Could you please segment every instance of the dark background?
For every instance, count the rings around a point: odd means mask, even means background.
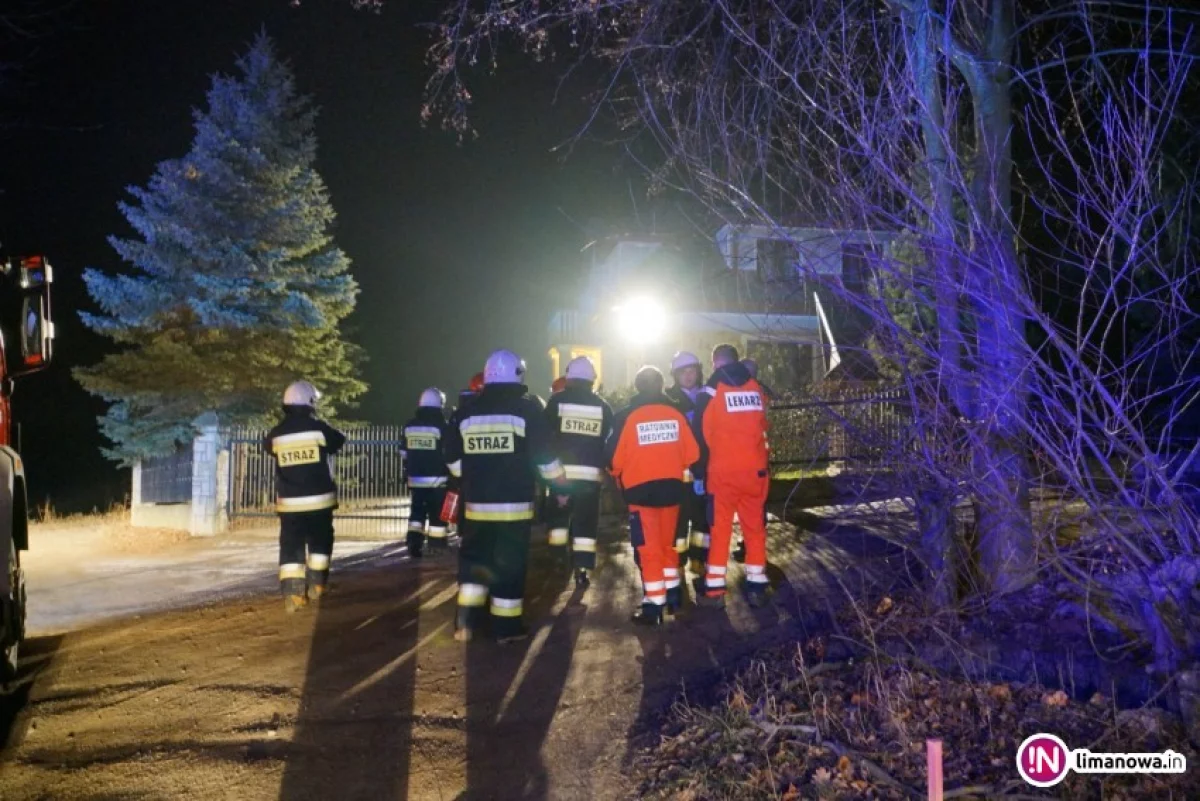
[[[545,397],[550,380],[543,333],[552,308],[573,296],[588,236],[580,225],[590,217],[615,219],[632,212],[631,181],[618,150],[586,145],[566,161],[549,150],[575,132],[585,119],[583,77],[556,94],[558,72],[512,57],[497,77],[479,76],[474,87],[479,138],[460,146],[452,134],[419,123],[429,35],[417,24],[434,20],[437,2],[396,3],[380,14],[352,10],[349,0],[307,0],[297,9],[284,0],[128,0],[102,3],[26,3],[25,33],[8,32],[0,81],[0,239],[8,256],[44,252],[55,267],[56,361],[51,371],[22,381],[13,401],[35,506],[51,501],[58,511],[87,511],[125,498],[129,476],[102,457],[95,419],[105,407],[73,382],[70,367],[96,362],[106,345],[82,326],[77,311],[91,307],[80,276],[86,266],[114,270],[122,266],[105,237],[131,233],[116,205],[129,185],[144,185],[158,161],[186,154],[193,136],[191,110],[203,106],[211,72],[233,73],[236,59],[263,29],[294,68],[300,89],[318,103],[319,166],[339,216],[335,240],[349,255],[362,293],[346,330],[370,355],[365,376],[371,387],[355,417],[374,422],[403,422],[424,386],[439,385],[452,398],[496,347],[516,348],[531,366],[531,389]]]

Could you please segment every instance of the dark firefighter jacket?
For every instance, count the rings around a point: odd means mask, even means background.
[[[403,430],[404,449],[409,486],[413,488],[430,488],[446,486],[449,473],[444,456],[444,445],[447,423],[441,408],[419,407],[413,418],[406,423]]]
[[[605,445],[613,426],[613,414],[610,405],[593,391],[589,382],[568,380],[566,389],[551,396],[546,407],[545,414],[554,444],[554,451],[562,463],[567,481],[602,482],[606,463]]]
[[[332,470],[332,456],[342,448],[346,440],[345,435],[317,418],[310,407],[284,406],[285,418],[267,434],[264,440],[265,449],[276,461],[276,509],[280,514],[306,512],[337,508],[337,495]]]
[[[691,482],[690,467],[699,457],[699,447],[684,415],[665,394],[639,394],[632,399],[630,406],[616,416],[613,432],[608,442],[608,464],[621,487],[627,504],[650,507],[666,507],[680,504],[687,482]]]
[[[562,481],[563,475],[562,464],[553,454],[552,444],[542,405],[520,384],[494,384],[487,387],[462,413],[455,426],[446,432],[446,458],[452,475],[461,477],[465,519],[484,522],[530,521],[534,515],[533,499],[538,475],[546,481]]]

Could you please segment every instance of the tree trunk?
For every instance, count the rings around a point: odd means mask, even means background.
[[[994,591],[1006,592],[1026,581],[1033,565],[1034,547],[1030,515],[1029,474],[1022,434],[1027,408],[1026,366],[1023,362],[1024,320],[1018,305],[1021,282],[1015,251],[1015,230],[1012,220],[1012,114],[1010,81],[1014,31],[1014,0],[992,0],[988,16],[984,56],[974,62],[975,69],[967,76],[975,109],[976,166],[973,205],[982,223],[974,244],[975,257],[989,269],[972,271],[972,300],[978,321],[978,371],[981,407],[975,482],[980,489],[978,528],[981,566]]]

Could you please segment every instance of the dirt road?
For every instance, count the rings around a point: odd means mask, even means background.
[[[615,521],[608,521],[597,580],[585,594],[574,593],[565,570],[551,566],[539,542],[527,592],[532,639],[502,648],[485,642],[463,646],[451,640],[455,592],[453,560],[412,562],[397,545],[339,543],[333,591],[319,607],[288,617],[273,593],[271,569],[236,579],[244,589],[195,608],[141,615],[76,631],[35,636],[27,645],[24,682],[0,711],[0,796],[9,799],[531,799],[622,798],[632,792],[624,773],[634,735],[684,688],[701,693],[718,672],[762,644],[802,635],[824,608],[833,574],[853,582],[851,566],[867,559],[874,575],[896,575],[895,557],[858,532],[821,523],[817,534],[773,524],[773,579],[780,589],[771,608],[753,611],[736,599],[725,613],[688,607],[681,621],[661,632],[638,633],[626,622],[641,594],[630,552]],[[202,553],[222,554],[244,567],[261,558],[256,543],[166,543],[157,557],[185,575]],[[30,603],[66,605],[64,586]],[[60,624],[70,618],[47,608],[40,619]],[[115,582],[106,590],[120,597],[123,585]]]

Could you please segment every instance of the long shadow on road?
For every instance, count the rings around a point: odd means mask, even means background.
[[[292,742],[286,749],[286,763],[279,798],[283,801],[310,799],[408,799],[413,764],[414,712],[419,646],[449,634],[444,620],[422,632],[420,612],[453,603],[453,571],[446,558],[429,566],[405,564],[396,569],[376,570],[340,583],[338,573],[354,569],[354,562],[337,565],[331,577],[331,590],[316,608],[296,613],[316,615],[301,702]],[[361,554],[358,559],[368,562],[387,548]],[[390,594],[395,599],[391,604],[379,602]]]
[[[531,562],[525,597],[529,600],[526,618],[533,624],[531,638],[519,644],[500,646],[487,641],[473,642],[467,649],[467,741],[466,788],[460,800],[506,799],[538,801],[552,797],[549,771],[541,753],[555,717],[570,671],[586,608],[583,603],[584,593],[577,591],[565,598],[568,573],[566,566],[552,557],[540,539],[531,549]]]

